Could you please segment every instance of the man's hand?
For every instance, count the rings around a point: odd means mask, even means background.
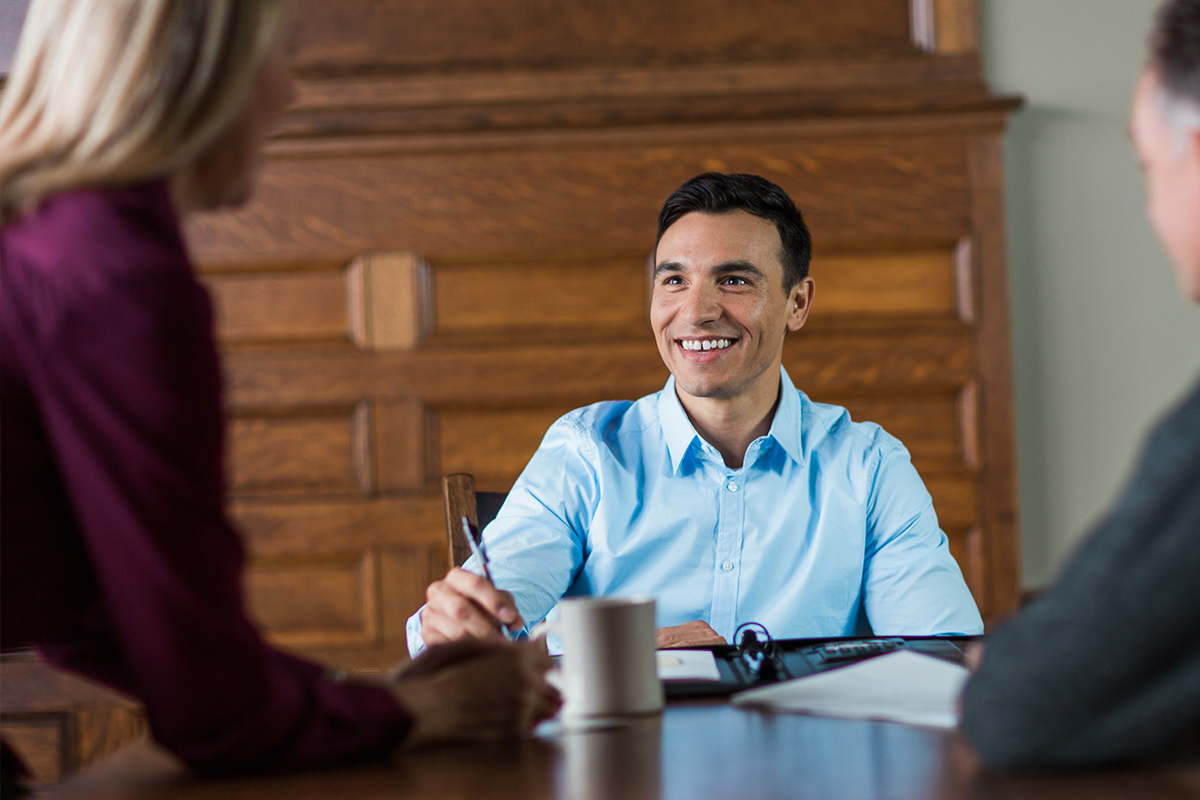
[[[404,743],[405,748],[441,743],[492,740],[527,734],[539,722],[555,714],[562,702],[558,692],[546,683],[544,674],[553,665],[542,642],[513,644],[469,639],[432,647],[393,677],[389,686],[396,700],[414,716],[414,725]]]
[[[721,636],[706,623],[702,621],[693,621],[678,626],[659,628],[656,633],[656,645],[657,649],[678,648],[727,644],[726,640]]]
[[[427,604],[421,613],[422,638],[429,646],[469,638],[494,641],[506,641],[500,629],[502,624],[515,632],[525,625],[510,593],[498,590],[485,578],[458,568],[452,568],[442,580],[430,584],[426,592]]]
[[[968,669],[973,673],[977,671],[983,662],[986,648],[986,644],[981,641],[975,641],[967,644],[964,650],[964,662]]]

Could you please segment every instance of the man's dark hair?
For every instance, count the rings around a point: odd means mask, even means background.
[[[1200,0],[1169,0],[1158,9],[1149,37],[1150,63],[1158,72],[1159,82],[1172,99],[1185,101],[1200,108]]]
[[[728,174],[706,172],[687,181],[672,193],[663,204],[659,217],[656,246],[668,228],[686,214],[694,212],[721,214],[740,210],[775,223],[782,245],[780,260],[783,267],[783,282],[785,290],[789,290],[807,275],[812,252],[811,236],[799,210],[789,196],[777,185],[759,176],[748,174]]]

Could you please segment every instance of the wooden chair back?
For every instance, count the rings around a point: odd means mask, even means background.
[[[507,495],[502,492],[476,492],[474,475],[465,472],[444,476],[442,481],[445,512],[448,554],[452,566],[461,566],[472,553],[461,526],[461,517],[466,516],[470,522],[481,530],[495,518]]]

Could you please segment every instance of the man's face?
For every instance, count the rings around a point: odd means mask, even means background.
[[[783,267],[780,261],[781,241],[774,223],[742,211],[716,215],[695,212],[684,215],[665,232],[657,247],[651,310],[651,321],[661,356],[675,378],[678,392],[695,397],[733,399],[754,395],[775,397],[785,331],[800,329],[807,317],[814,283],[809,277],[786,292],[783,287]]]
[[[1135,91],[1129,130],[1145,179],[1147,195],[1147,216],[1174,266],[1179,291],[1194,302],[1200,303],[1200,133],[1189,130],[1177,136],[1164,115],[1159,97],[1160,87],[1156,72],[1148,68],[1140,78]]]

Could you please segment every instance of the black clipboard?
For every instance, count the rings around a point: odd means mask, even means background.
[[[667,698],[724,696],[748,689],[839,668],[890,652],[906,649],[962,665],[965,661],[964,648],[967,643],[984,638],[979,636],[951,637],[836,637],[775,640],[775,667],[766,675],[755,672],[739,646],[721,645],[699,648],[713,652],[720,677],[718,681],[700,680],[663,681]]]

